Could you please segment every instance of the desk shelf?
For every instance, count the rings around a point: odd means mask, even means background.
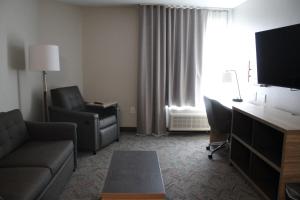
[[[232,133],[231,146],[231,152],[230,159],[233,164],[254,186],[267,199],[285,199],[284,193],[285,183],[290,182],[300,181],[300,117],[291,115],[285,112],[270,108],[248,104],[240,104],[242,105],[233,107]]]

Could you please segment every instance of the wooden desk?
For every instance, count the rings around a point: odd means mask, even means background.
[[[132,199],[139,200],[137,199],[156,200],[165,200],[165,190],[163,182],[159,163],[157,155],[155,151],[114,151],[105,183],[102,193],[102,200],[128,200]]]
[[[231,147],[231,156],[230,154],[231,163],[240,171],[266,199],[272,199],[285,200],[285,184],[291,182],[300,182],[300,116],[295,116],[289,113],[269,107],[260,106],[256,106],[252,104],[242,104],[239,106],[234,106],[233,113]]]

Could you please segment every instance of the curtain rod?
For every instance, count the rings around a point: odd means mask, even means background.
[[[229,11],[232,9],[228,8],[224,8],[212,7],[201,7],[195,6],[181,5],[177,5],[161,4],[139,4],[137,5],[144,6],[165,6],[169,8],[176,8],[191,9],[199,9],[214,10],[225,11]]]

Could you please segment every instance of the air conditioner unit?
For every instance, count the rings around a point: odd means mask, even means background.
[[[206,115],[206,113],[197,110],[195,111],[189,110],[174,110],[170,109],[168,112],[168,127],[169,131],[209,131],[210,129]]]

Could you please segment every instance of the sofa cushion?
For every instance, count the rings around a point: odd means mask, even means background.
[[[8,112],[2,113],[0,115],[0,158],[4,157],[6,155],[15,149],[27,140],[29,137],[21,112],[18,110],[13,110]]]
[[[15,168],[0,168],[0,195],[6,200],[32,200],[37,198],[42,192],[46,186],[47,186],[51,179],[51,174],[49,168],[29,167],[17,167]]]
[[[50,169],[52,175],[56,174],[57,172],[64,162],[73,151],[73,142],[68,140],[63,140],[61,141],[52,141],[48,142],[32,141],[26,143],[19,148],[15,151],[0,160],[0,168],[3,167],[45,167]]]

